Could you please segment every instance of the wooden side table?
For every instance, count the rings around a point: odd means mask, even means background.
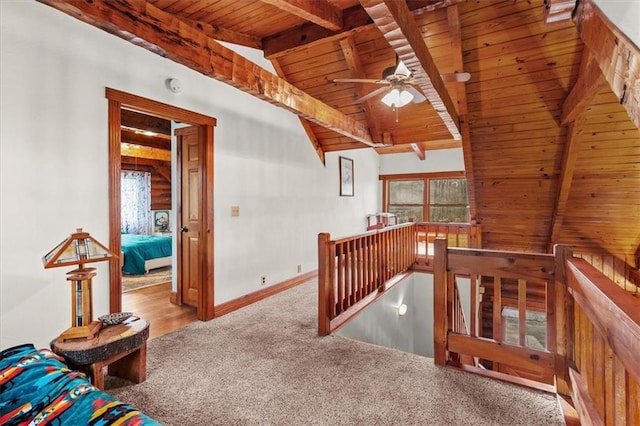
[[[143,382],[146,378],[146,344],[149,334],[149,322],[142,318],[133,316],[120,324],[103,327],[93,340],[81,340],[61,341],[58,337],[49,344],[53,352],[64,357],[71,367],[86,371],[91,378],[93,385],[104,391],[104,367],[108,366],[108,373],[138,383]]]

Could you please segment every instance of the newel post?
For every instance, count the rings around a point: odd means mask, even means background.
[[[330,323],[334,306],[333,282],[335,273],[335,244],[331,243],[329,233],[320,233],[318,236],[318,335],[323,336],[330,334],[331,330]]]
[[[564,395],[571,395],[569,369],[574,357],[574,312],[573,299],[568,292],[567,260],[573,256],[572,246],[564,245],[554,245],[555,269],[555,297],[556,337],[555,341],[556,365],[557,393]]]
[[[446,343],[448,326],[447,309],[447,239],[440,237],[434,241],[434,262],[433,266],[434,276],[434,361],[436,365],[445,365],[447,361],[447,354]]]

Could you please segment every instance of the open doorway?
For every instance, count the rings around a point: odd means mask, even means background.
[[[126,109],[121,109],[121,251],[123,308],[126,312],[132,309],[126,305],[126,293],[139,292],[143,288],[168,284],[171,291],[174,273],[173,238],[174,233],[175,213],[172,204],[172,133],[173,121]]]
[[[111,89],[106,89],[106,96],[109,101],[109,148],[110,248],[122,254],[121,259],[110,262],[110,312],[123,311],[123,267],[131,268],[131,256],[123,255],[123,236],[139,231],[135,221],[123,217],[123,171],[143,176],[151,187],[154,177],[156,181],[155,191],[150,188],[149,194],[155,192],[155,198],[145,210],[146,222],[141,226],[146,228],[146,234],[175,240],[172,252],[149,262],[144,259],[137,261],[138,275],[142,276],[160,268],[171,268],[172,284],[163,284],[168,296],[154,296],[166,299],[163,303],[172,304],[158,309],[165,313],[171,306],[194,305],[197,319],[204,320],[213,319],[213,131],[216,119]],[[175,133],[176,141],[173,145],[175,161],[172,173],[171,160],[171,137]],[[175,131],[174,122],[184,123],[188,130]],[[126,306],[134,312],[144,309],[143,305],[136,304]],[[153,138],[142,138],[141,132],[155,133]],[[190,158],[191,162],[186,170],[181,158]],[[184,203],[183,194],[186,190],[186,197],[197,201]],[[171,187],[178,202],[171,202]],[[185,134],[189,135],[189,144],[184,145]],[[189,146],[188,152],[183,152],[183,146]],[[125,140],[139,143],[122,144]],[[151,293],[159,289],[149,287]]]

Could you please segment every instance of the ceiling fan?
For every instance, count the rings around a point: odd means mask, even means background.
[[[380,100],[387,105],[394,108],[399,108],[410,103],[421,103],[427,99],[415,86],[417,82],[409,70],[402,61],[397,61],[396,66],[385,68],[382,73],[382,79],[362,79],[356,78],[336,79],[332,80],[337,83],[364,83],[384,85],[384,87],[379,88],[356,100],[355,103],[360,103],[365,101],[386,91],[389,92]],[[441,74],[444,82],[467,82],[470,78],[470,73],[462,73]]]

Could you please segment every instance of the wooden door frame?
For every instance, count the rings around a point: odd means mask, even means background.
[[[186,123],[200,127],[204,143],[201,214],[202,220],[200,234],[204,236],[199,254],[202,266],[202,282],[198,293],[197,316],[198,320],[211,320],[214,316],[214,238],[213,217],[214,153],[213,149],[214,139],[213,129],[216,125],[216,119],[211,117],[166,104],[130,94],[107,87],[104,93],[108,101],[109,203],[110,236],[108,245],[113,252],[121,252],[121,198],[120,194],[121,184],[120,180],[121,168],[121,109],[125,108],[167,119]],[[122,308],[122,291],[121,262],[120,258],[109,261],[110,291],[110,312],[120,312]]]

